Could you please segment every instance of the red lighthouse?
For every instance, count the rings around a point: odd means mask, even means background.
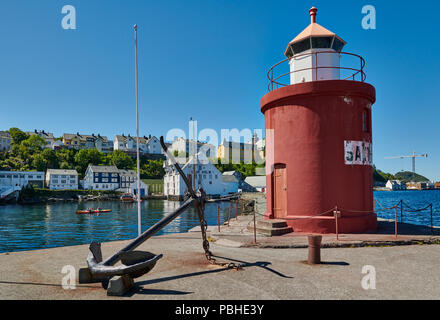
[[[376,228],[377,217],[374,212],[373,199],[371,107],[375,100],[375,89],[372,85],[365,83],[364,59],[358,55],[341,51],[347,43],[334,33],[316,23],[317,8],[310,8],[311,24],[288,44],[284,54],[287,58],[270,69],[268,75],[270,80],[269,91],[261,100],[261,110],[265,117],[266,143],[266,167],[267,197],[266,219],[285,219],[295,232],[334,233],[336,229],[336,221],[334,211],[339,211],[338,219],[338,231],[346,233],[368,231]]]

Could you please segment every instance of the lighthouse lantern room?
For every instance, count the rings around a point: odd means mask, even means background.
[[[310,25],[305,29],[289,43],[285,51],[285,56],[289,59],[290,69],[290,84],[310,81],[339,79],[340,75],[339,61],[341,52],[346,42],[339,37],[334,33],[316,23],[317,8],[313,7],[309,11],[311,19]]]

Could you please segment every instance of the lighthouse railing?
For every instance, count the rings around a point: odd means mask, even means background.
[[[325,51],[318,51],[316,52],[310,52],[298,54],[290,58],[285,59],[279,62],[270,68],[267,74],[267,76],[270,81],[268,86],[268,90],[271,91],[280,87],[288,86],[290,84],[284,83],[283,78],[292,74],[304,71],[311,70],[314,72],[316,81],[327,81],[325,80],[318,80],[318,69],[335,69],[347,71],[348,74],[338,78],[341,80],[350,80],[357,81],[358,78],[360,82],[364,82],[366,78],[366,75],[364,71],[365,63],[364,58],[359,55],[347,52]],[[340,66],[342,65],[332,66],[318,65],[319,56],[323,54],[336,54],[340,57],[353,57],[359,60],[360,67]],[[314,66],[306,68],[297,69],[278,75],[275,71],[279,70],[279,65],[284,65],[292,59],[297,59],[307,56],[314,56]]]

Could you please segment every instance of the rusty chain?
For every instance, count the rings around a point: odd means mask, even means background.
[[[209,263],[220,266],[237,269],[237,271],[242,269],[242,265],[231,262],[219,262],[214,258],[210,249],[209,241],[208,241],[206,233],[208,226],[204,216],[204,201],[205,199],[203,193],[202,196],[197,198],[195,202],[196,211],[197,211],[200,223],[201,230],[202,236],[202,245],[205,252],[205,256]]]

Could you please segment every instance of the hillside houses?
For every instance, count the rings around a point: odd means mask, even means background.
[[[139,149],[141,154],[153,154],[162,155],[163,153],[159,140],[157,137],[149,135],[148,137],[144,136],[139,138]],[[125,136],[123,133],[122,135],[115,135],[113,143],[113,149],[123,151],[129,153],[137,153],[137,138],[129,135]]]
[[[84,134],[80,134],[79,132],[75,134],[63,134],[62,140],[65,147],[78,150],[83,149],[91,149],[96,148],[98,151],[107,153],[108,152],[113,151],[113,142],[108,140],[107,136],[102,136],[99,134],[95,135],[93,132],[91,135]]]

